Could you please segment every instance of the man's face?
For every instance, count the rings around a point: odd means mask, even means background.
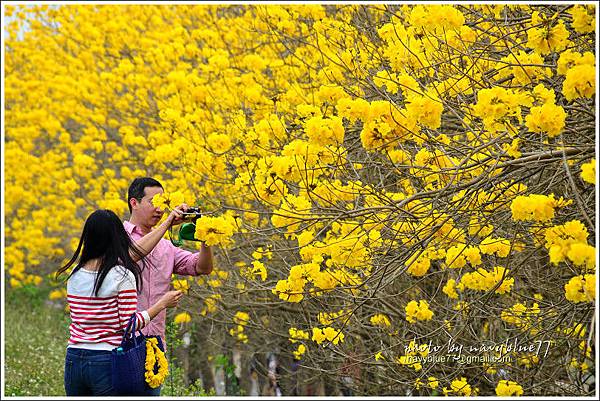
[[[152,204],[152,200],[155,195],[164,193],[162,187],[146,187],[144,190],[144,197],[136,202],[132,202],[132,216],[135,215],[137,220],[144,225],[151,227],[155,226],[160,220],[164,213],[161,209],[156,207]]]

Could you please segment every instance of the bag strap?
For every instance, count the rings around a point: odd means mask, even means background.
[[[137,318],[136,313],[133,313],[131,317],[129,319],[128,324],[123,334],[121,345],[122,346],[126,341],[129,337],[130,332],[133,338],[135,343],[135,335],[137,322]]]

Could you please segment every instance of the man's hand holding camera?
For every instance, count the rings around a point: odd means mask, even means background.
[[[175,226],[187,221],[194,221],[198,219],[201,215],[200,208],[198,207],[190,207],[184,203],[173,209],[174,210],[170,213],[174,215],[172,221],[171,226]]]

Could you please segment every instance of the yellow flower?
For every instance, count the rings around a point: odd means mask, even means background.
[[[573,18],[572,25],[576,32],[580,33],[584,33],[593,32],[595,29],[595,9],[594,5],[575,5],[570,11]]]
[[[595,65],[595,57],[593,53],[589,52],[585,52],[582,54],[576,51],[570,49],[561,53],[559,58],[557,62],[557,73],[560,75],[565,75],[572,67],[580,65]],[[554,103],[554,97],[551,102]]]
[[[522,331],[529,331],[534,335],[537,331],[538,320],[540,312],[539,305],[535,302],[530,308],[521,303],[515,303],[512,307],[501,312],[501,319],[506,322],[514,325]]]
[[[219,133],[214,133],[209,135],[207,139],[207,143],[211,151],[218,153],[224,153],[228,151],[232,146],[230,137],[228,135]]]
[[[174,319],[174,323],[177,324],[182,324],[191,322],[191,318],[190,314],[186,312],[182,312],[182,313],[177,314]]]
[[[417,251],[414,255],[405,262],[405,266],[407,266],[407,271],[414,276],[419,277],[424,276],[430,268],[431,264],[431,259],[427,258],[424,254]],[[414,259],[416,255],[416,260]]]
[[[451,383],[451,390],[457,394],[465,396],[470,396],[472,392],[472,388],[471,387],[468,383],[466,378],[462,377],[459,379],[454,379]]]
[[[495,291],[498,294],[503,294],[510,291],[514,283],[514,278],[509,278],[508,275],[510,271],[500,266],[496,266],[491,272],[482,268],[479,268],[474,272],[465,273],[460,280],[461,287],[475,290],[488,291],[495,287],[500,283],[501,283]]]
[[[341,118],[336,116],[328,118],[313,117],[306,121],[306,134],[311,142],[321,146],[330,145],[337,145],[342,144],[344,137],[344,129]]]
[[[565,125],[566,113],[562,107],[550,103],[546,103],[541,106],[535,106],[530,109],[530,114],[525,117],[525,124],[530,132],[536,132],[548,134],[548,137],[552,138],[560,134],[564,128]]]
[[[279,280],[276,285],[272,290],[273,293],[279,296],[279,298],[288,302],[296,303],[301,301],[304,297],[303,293],[305,282],[305,280],[296,280],[296,282],[290,282],[287,280]]]
[[[405,308],[406,314],[406,320],[412,323],[416,323],[417,320],[431,320],[433,316],[433,312],[429,308],[429,303],[425,300],[419,300],[418,302],[413,300],[408,303]]]
[[[585,64],[575,66],[568,70],[566,74],[566,77],[563,83],[562,91],[566,99],[570,101],[579,98],[592,98],[595,94],[595,78],[596,70],[595,65]]]
[[[318,342],[317,343],[317,344],[321,344],[322,342],[326,340],[326,336],[320,328],[313,328],[312,331],[312,341]]]
[[[372,316],[371,316],[370,320],[371,324],[379,326],[388,326],[388,328],[391,324],[389,319],[386,315],[382,314],[377,314]]]
[[[323,330],[323,334],[325,335],[326,339],[332,342],[332,343],[336,345],[340,342],[344,342],[344,334],[339,330],[337,330],[331,327],[325,327]]]
[[[303,355],[306,351],[306,348],[304,344],[299,344],[297,350],[293,351],[294,358],[297,360],[300,360]]]
[[[596,166],[596,162],[595,158],[592,158],[588,163],[582,164],[581,169],[581,176],[584,181],[591,184],[595,185],[596,179],[596,172],[595,174]]]
[[[398,80],[396,74],[390,73],[385,70],[383,70],[376,73],[373,77],[373,81],[377,87],[381,88],[386,87],[386,90],[391,93],[394,94],[398,92],[398,86],[396,81]]]
[[[557,23],[546,21],[542,22],[548,26],[537,28],[532,28],[527,31],[527,46],[533,49],[539,54],[544,55],[553,52],[559,52],[567,47],[569,43],[569,33],[564,24],[560,19]],[[536,24],[540,14],[537,11],[532,14],[532,23]]]
[[[294,343],[298,341],[299,340],[308,340],[309,338],[309,333],[305,331],[293,327],[289,329],[289,338],[290,342]]]
[[[168,368],[168,363],[163,351],[162,352],[158,346],[158,342],[156,338],[147,338],[146,343],[145,380],[151,388],[156,388],[163,384],[166,377],[169,373]],[[156,374],[154,372],[155,364],[158,364],[158,370]]]
[[[234,323],[244,326],[249,322],[250,318],[249,314],[245,312],[239,311],[234,315],[233,319]]]
[[[549,196],[538,194],[533,194],[528,196],[517,196],[511,203],[512,218],[516,221],[537,221],[542,222],[550,220],[554,217],[554,207],[562,207],[571,203],[572,201],[565,202],[562,198],[558,200],[555,199],[553,193]]]
[[[487,237],[482,240],[479,246],[482,253],[490,255],[494,254],[499,257],[507,257],[511,249],[511,243],[507,239],[500,237],[499,238]]]
[[[218,245],[222,245],[227,246],[233,243],[232,236],[238,231],[238,227],[236,221],[231,215],[226,214],[219,217],[215,217],[203,216],[198,219],[196,223],[195,238],[205,242],[207,246]]]
[[[595,283],[596,275],[595,274],[588,274],[576,276],[570,279],[568,283],[564,285],[566,299],[574,303],[585,302],[595,302]]]
[[[445,285],[442,289],[442,290],[449,298],[453,299],[457,299],[458,295],[455,288],[456,282],[454,279],[449,279]]]
[[[585,268],[589,270],[594,270],[596,265],[596,254],[595,247],[589,245],[585,243],[573,243],[570,247],[567,253],[567,257],[577,266],[585,265]]]
[[[66,298],[67,294],[66,289],[57,289],[50,292],[49,297],[50,300],[54,300]]]
[[[190,287],[189,282],[188,280],[184,279],[176,279],[178,280],[173,280],[172,284],[174,289],[177,290],[187,293],[188,292]]]
[[[183,203],[184,203],[184,196],[181,192],[178,191],[170,193],[164,192],[165,193],[155,195],[152,199],[152,204],[156,207],[163,209],[167,209],[171,210]]]
[[[252,262],[253,267],[250,273],[254,276],[258,275],[261,279],[261,281],[265,281],[267,277],[267,272],[266,268],[262,262],[256,260]]]
[[[501,396],[519,396],[523,395],[523,391],[522,387],[513,381],[504,380],[500,380],[495,390],[496,391],[496,395]]]

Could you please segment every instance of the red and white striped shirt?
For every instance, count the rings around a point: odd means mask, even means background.
[[[132,314],[136,313],[136,330],[143,328],[150,320],[148,311],[136,312],[138,299],[134,274],[121,266],[115,266],[108,272],[96,297],[93,293],[94,282],[98,272],[81,268],[70,277],[67,284],[67,300],[69,305],[71,321],[68,347],[101,350],[111,350],[120,345],[123,333]]]

